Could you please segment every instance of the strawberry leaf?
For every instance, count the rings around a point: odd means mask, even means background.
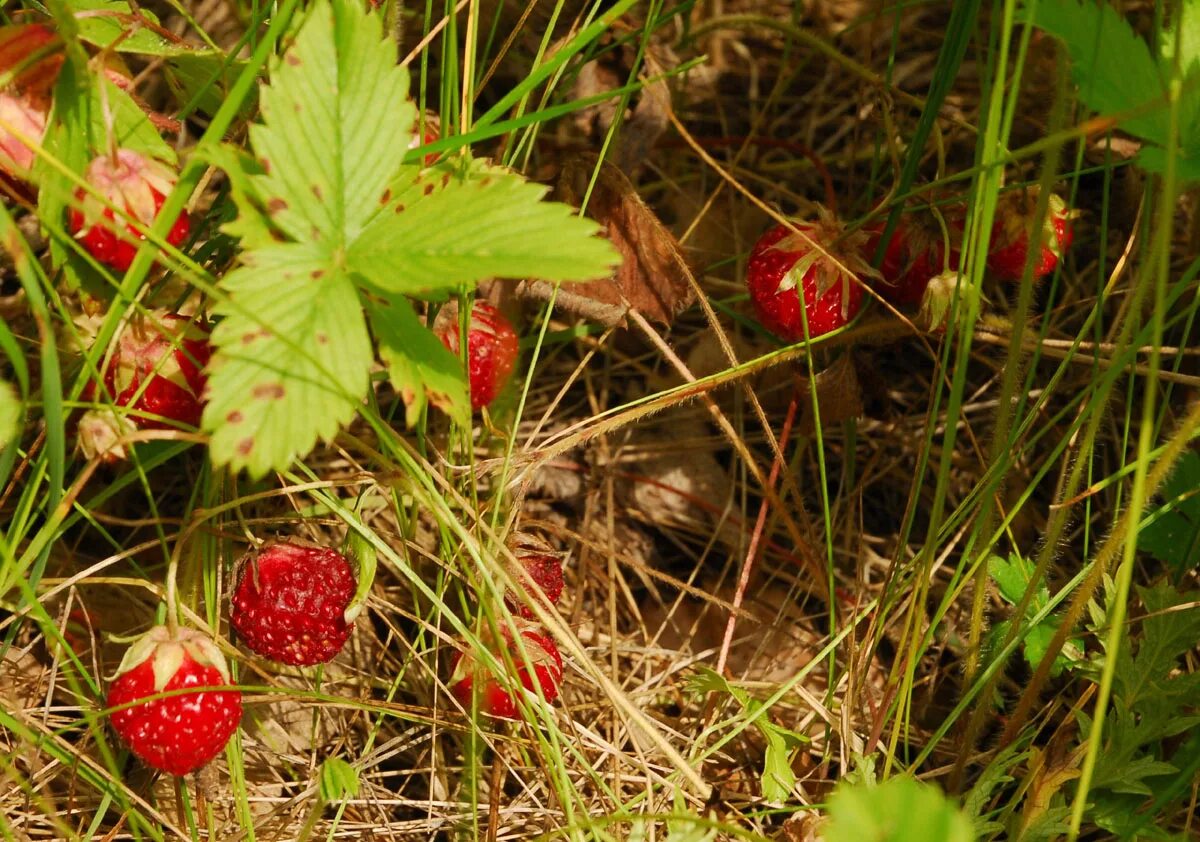
[[[792,797],[797,778],[792,767],[792,759],[796,749],[810,741],[807,736],[777,725],[770,720],[764,703],[754,698],[744,689],[730,682],[718,673],[705,667],[699,667],[688,683],[689,692],[700,694],[715,693],[726,693],[742,707],[746,719],[751,719],[766,741],[763,762],[763,770],[760,780],[763,798],[774,803],[786,802]]]
[[[400,205],[401,212],[378,214],[348,251],[348,264],[378,290],[411,294],[450,289],[491,277],[535,277],[550,281],[589,280],[608,274],[618,258],[610,243],[594,236],[599,229],[597,223],[577,215],[567,204],[541,201],[549,188],[527,182],[515,174],[491,169],[448,184],[427,194],[409,192],[414,201]]]
[[[380,347],[380,354],[387,366],[392,384],[406,404],[406,420],[410,426],[415,424],[427,402],[443,410],[461,425],[469,423],[471,409],[465,376],[460,359],[446,348],[436,336],[422,324],[408,301],[400,296],[381,296],[367,304],[372,329]]]
[[[217,350],[210,365],[209,400],[203,418],[203,428],[212,431],[211,452],[214,463],[247,469],[253,477],[287,466],[297,456],[309,452],[319,438],[330,440],[341,425],[352,419],[366,391],[373,356],[361,308],[350,277],[333,267],[331,259],[320,244],[287,244],[257,250],[245,257],[246,264],[227,275],[221,285],[232,297],[216,307],[217,314],[225,317],[212,332]]]
[[[1180,459],[1163,488],[1164,506],[1147,518],[1138,531],[1138,547],[1167,564],[1179,575],[1200,564],[1200,454],[1188,453]]]
[[[395,47],[383,37],[380,19],[355,0],[320,0],[313,4],[287,52],[271,68],[271,84],[260,93],[262,122],[249,128],[253,160],[228,147],[210,158],[227,172],[239,216],[223,230],[241,239],[244,264],[218,284],[225,295],[215,311],[226,319],[214,332],[208,407],[203,420],[215,462],[259,474],[282,468],[352,419],[367,391],[374,358],[364,316],[365,307],[394,384],[408,402],[408,419],[418,418],[427,401],[443,408],[463,425],[470,419],[462,364],[425,329],[403,294],[424,293],[432,297],[488,277],[537,275],[550,280],[584,279],[607,273],[617,258],[610,245],[594,236],[598,227],[565,205],[542,202],[546,189],[499,169],[461,159],[427,169],[403,164],[417,111],[407,96],[408,73],[396,64]]]
[[[357,796],[359,789],[359,779],[357,771],[345,761],[337,757],[328,757],[321,766],[319,781],[319,794],[322,801],[335,803],[347,798]]]
[[[254,159],[232,144],[223,144],[206,149],[205,157],[207,161],[219,167],[226,172],[230,186],[230,192],[239,211],[236,218],[222,226],[221,231],[240,240],[243,249],[254,249],[275,245],[280,239],[270,225],[266,209],[266,200],[258,191],[258,182],[255,177],[262,175],[262,169]]]
[[[1007,559],[994,555],[989,558],[988,571],[1005,601],[1015,606],[1022,600],[1031,582],[1034,566],[1032,561],[1014,552]],[[1050,615],[1027,631],[1022,642],[1024,656],[1031,668],[1037,668],[1061,622],[1061,617]],[[1084,642],[1078,638],[1071,638],[1052,664],[1051,675],[1056,676],[1081,657]],[[1042,580],[1027,608],[1025,621],[1028,622],[1046,606],[1049,600],[1048,587]],[[1012,625],[1013,620],[1005,620],[996,624],[988,635],[987,649],[993,653],[1007,636]]]
[[[903,776],[896,776],[877,786],[839,784],[829,802],[829,822],[823,829],[826,842],[858,842],[862,840],[886,840],[890,842],[968,842],[975,838],[971,823],[965,815],[934,786]]]
[[[129,3],[121,0],[71,0],[71,9],[75,16],[80,39],[95,46],[109,49],[115,52],[163,56],[192,52],[194,48],[163,36],[159,19],[153,12],[143,8],[132,9]]]
[[[267,174],[258,177],[260,191],[267,199],[276,225],[297,241],[317,240],[341,246],[353,240],[369,217],[379,209],[386,186],[403,161],[417,112],[407,97],[408,72],[396,64],[394,46],[383,38],[380,15],[368,15],[347,0],[315,4],[291,48],[272,68],[272,84],[262,91],[260,99],[263,123],[250,126],[251,143]]]
[[[1081,3],[1076,0],[1039,0],[1034,13],[1023,9],[1024,19],[1063,42],[1072,58],[1072,75],[1079,87],[1079,98],[1092,110],[1107,115],[1135,111],[1146,112],[1122,118],[1121,128],[1143,139],[1159,145],[1165,145],[1168,134],[1164,79],[1146,41],[1139,37],[1115,9],[1107,4]]]

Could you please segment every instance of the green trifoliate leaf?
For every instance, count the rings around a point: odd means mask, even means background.
[[[367,390],[369,368],[374,358],[359,300],[349,277],[337,269],[319,244],[290,244],[257,250],[246,257],[246,264],[226,276],[221,284],[232,298],[215,309],[224,318],[212,333],[216,350],[211,366],[209,397],[202,426],[212,432],[211,451],[214,462],[247,469],[254,477],[286,467],[297,456],[307,453],[319,439],[332,439],[341,425],[351,420]]]
[[[410,190],[411,203],[401,205],[398,212],[379,214],[349,249],[348,264],[378,290],[412,293],[451,289],[491,277],[536,278],[553,281],[586,280],[606,275],[619,260],[610,243],[595,236],[599,229],[595,222],[578,216],[568,205],[542,200],[548,189],[508,172],[490,170],[448,184],[427,194]]]
[[[1023,598],[1031,580],[1034,567],[1032,562],[1017,554],[1011,554],[1007,559],[997,555],[991,556],[988,561],[988,572],[998,585],[1002,597],[1008,602],[1015,605]],[[1038,593],[1030,605],[1035,610],[1045,603],[1048,591],[1044,583],[1039,583]]]
[[[298,242],[321,241],[341,246],[354,240],[364,224],[381,206],[387,185],[403,162],[415,118],[415,107],[407,98],[408,72],[396,64],[394,45],[382,38],[381,15],[369,15],[349,0],[315,4],[290,49],[271,68],[271,84],[261,92],[262,123],[250,127],[251,144],[268,174],[261,177],[260,191],[266,196],[274,223]]]
[[[406,404],[406,420],[410,426],[415,424],[427,402],[439,408],[460,424],[468,425],[471,411],[466,381],[461,360],[444,346],[441,342],[418,318],[411,304],[401,296],[382,294],[368,303],[368,312],[372,329],[380,348],[380,354],[387,366],[392,384]]]

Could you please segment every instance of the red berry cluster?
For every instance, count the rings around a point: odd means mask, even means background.
[[[747,284],[754,309],[764,327],[787,341],[817,337],[844,326],[855,317],[862,304],[861,278],[873,277],[878,295],[898,307],[920,305],[928,324],[941,324],[954,287],[961,254],[965,207],[951,206],[939,221],[929,210],[904,215],[886,243],[878,272],[868,266],[880,246],[885,226],[883,222],[872,223],[852,233],[823,211],[818,221],[800,221],[768,230],[752,248],[747,269]],[[1003,281],[1019,281],[1025,270],[1038,195],[1035,189],[1012,191],[1001,197],[991,235],[987,266],[993,275]],[[1039,251],[1030,268],[1034,282],[1052,272],[1072,242],[1071,212],[1057,195],[1050,196],[1048,212],[1036,240]]]
[[[106,697],[115,730],[137,756],[153,768],[182,776],[208,763],[219,753],[237,728],[242,708],[240,691],[233,687],[224,658],[214,641],[194,631],[157,626],[133,644],[127,652]],[[331,661],[345,645],[352,628],[345,615],[356,590],[355,576],[346,558],[330,548],[292,541],[271,544],[246,556],[239,565],[230,610],[230,621],[252,652],[289,665],[312,665]]]
[[[517,563],[514,575],[523,592],[506,591],[503,604],[513,614],[512,623],[520,638],[518,644],[508,623],[501,623],[499,638],[485,641],[490,653],[507,669],[511,663],[512,678],[528,691],[541,694],[549,704],[557,699],[563,673],[562,657],[552,638],[536,624],[530,604],[543,596],[552,605],[560,599],[564,587],[561,557],[543,538],[518,532],[507,543]],[[477,695],[479,711],[495,717],[514,719],[520,714],[516,696],[484,661],[460,648],[453,657],[450,684],[451,692],[466,709],[471,709],[473,697]]]

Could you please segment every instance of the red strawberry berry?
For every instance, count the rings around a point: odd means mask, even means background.
[[[502,631],[503,645],[515,667],[515,678],[525,689],[536,693],[538,687],[548,704],[557,699],[563,672],[563,662],[557,647],[551,638],[530,628],[520,630],[522,642],[532,668],[532,673],[514,643],[508,628]],[[451,691],[465,708],[470,709],[477,682],[479,695],[478,706],[480,711],[491,716],[510,719],[518,718],[518,704],[513,695],[483,663],[472,656],[459,650],[452,663]],[[494,655],[504,664],[503,653],[493,648]]]
[[[208,364],[211,353],[206,326],[183,315],[157,310],[133,318],[120,333],[102,378],[107,397],[116,406],[129,408],[137,413],[129,418],[142,429],[174,429],[181,425],[197,427],[201,417],[206,379],[201,369]],[[95,387],[92,383],[83,395],[86,400],[94,399]]]
[[[114,729],[134,753],[149,766],[174,775],[185,775],[205,765],[220,753],[238,726],[243,711],[240,691],[207,689],[153,700],[115,711],[110,715]],[[132,645],[126,653],[108,693],[106,704],[111,708],[175,690],[226,686],[231,683],[225,660],[214,642],[196,631],[181,628],[174,637],[165,626],[156,626]]]
[[[530,591],[535,585],[551,603],[558,603],[564,588],[563,568],[560,556],[546,540],[536,535],[524,533],[516,533],[509,539],[508,546],[520,565],[515,577]],[[528,604],[534,599],[532,595],[515,593],[510,590],[505,593],[504,601],[509,610],[519,614],[522,618],[532,620],[536,616]]]
[[[250,649],[263,657],[294,666],[308,666],[328,662],[338,654],[350,636],[352,628],[345,618],[345,611],[356,591],[356,579],[348,561],[341,553],[329,548],[290,542],[273,544],[247,555],[240,564],[239,580],[233,592],[230,621]]]
[[[875,288],[884,299],[897,306],[909,306],[919,304],[929,280],[946,268],[957,269],[960,259],[960,247],[963,224],[961,207],[954,207],[946,216],[946,225],[953,240],[947,262],[945,235],[939,222],[929,211],[918,211],[901,217],[886,247],[880,267],[881,281]],[[873,260],[887,221],[881,220],[863,227],[868,236],[864,252],[867,260]]]
[[[434,111],[425,110],[423,121],[419,116],[412,126],[413,136],[408,146],[410,150],[433,143],[440,139],[440,118]],[[423,157],[424,166],[430,166],[440,157],[440,153],[426,153]]]
[[[519,347],[518,338],[512,325],[500,311],[488,303],[476,300],[473,305],[468,333],[468,375],[472,408],[477,410],[492,403],[506,384],[514,369]],[[460,331],[457,306],[452,305],[442,309],[435,322],[435,332],[444,345],[454,354],[460,355]]]
[[[117,222],[112,205],[128,217],[146,227],[152,225],[166,198],[177,184],[177,175],[164,164],[127,149],[118,149],[114,155],[103,155],[93,160],[85,173],[86,182],[108,202],[102,201],[81,188],[76,192],[77,206],[70,209],[68,215],[68,228],[83,244],[96,260],[122,272],[129,269],[143,236],[125,218]],[[191,221],[184,211],[175,221],[166,238],[167,243],[177,246],[188,236]]]
[[[763,326],[781,338],[793,343],[805,337],[805,318],[810,339],[845,326],[857,313],[861,305],[862,290],[854,275],[877,275],[862,257],[862,246],[867,236],[862,231],[846,235],[841,225],[824,212],[819,220],[796,222],[795,227],[826,250],[823,254],[787,227],[781,225],[768,230],[752,248],[747,270],[747,283],[756,314]],[[798,289],[802,289],[804,306],[802,311]]]
[[[1019,281],[1023,274],[1029,251],[1029,230],[1036,208],[1039,190],[1017,190],[1001,196],[996,211],[996,220],[992,230],[987,265],[994,274],[1004,280]],[[1046,217],[1037,233],[1039,253],[1032,266],[1032,280],[1037,281],[1051,273],[1072,243],[1071,213],[1060,196],[1050,195]]]

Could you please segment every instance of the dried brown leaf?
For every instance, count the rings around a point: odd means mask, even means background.
[[[577,112],[575,122],[595,148],[603,145],[620,108],[624,107],[611,158],[623,171],[633,177],[640,171],[648,155],[669,125],[672,96],[666,74],[680,64],[679,58],[669,46],[651,43],[641,56],[643,64],[640,90],[625,97],[615,95]],[[614,43],[582,68],[572,89],[573,98],[578,100],[596,97],[617,89],[631,82],[634,65],[639,58],[639,51],[631,40],[624,43]],[[611,43],[613,35],[603,40]]]
[[[814,377],[817,404],[821,426],[825,427],[861,416],[863,412],[862,391],[852,353],[846,352]],[[803,435],[810,435],[815,432],[816,427],[812,397],[806,394],[799,429]]]
[[[603,161],[587,206],[587,215],[599,222],[623,259],[613,277],[603,280],[561,286],[555,304],[569,312],[608,326],[624,325],[627,312],[634,310],[649,320],[667,325],[694,300],[691,271],[676,239],[640,198],[631,182],[616,166]],[[561,168],[555,190],[556,198],[577,205],[581,204],[596,165],[594,157],[577,157],[568,160]],[[528,281],[520,287],[521,294],[544,300],[549,298],[553,286],[544,281]]]

